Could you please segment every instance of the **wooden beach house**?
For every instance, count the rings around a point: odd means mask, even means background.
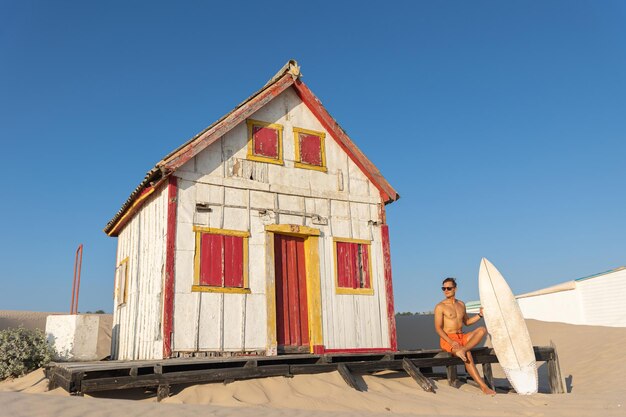
[[[337,123],[303,81],[296,61],[289,61],[269,82],[236,108],[158,162],[103,230],[110,236],[118,238],[115,285],[112,357],[119,360],[156,359],[185,356],[274,355],[283,353],[370,352],[397,350],[388,231],[384,207],[400,197]]]

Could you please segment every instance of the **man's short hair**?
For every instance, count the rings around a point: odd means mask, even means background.
[[[448,277],[443,280],[442,284],[445,284],[447,282],[451,282],[455,288],[456,287],[457,287],[456,279],[452,277]]]

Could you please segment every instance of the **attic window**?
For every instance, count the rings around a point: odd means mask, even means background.
[[[295,145],[295,167],[317,170],[326,172],[325,149],[325,133],[299,128],[293,128]]]
[[[248,132],[248,159],[251,160],[276,164],[283,165],[282,139],[282,125],[269,123],[250,119],[247,120]]]

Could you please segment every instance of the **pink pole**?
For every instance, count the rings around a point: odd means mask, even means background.
[[[70,314],[77,314],[78,306],[78,300],[80,284],[80,278],[82,266],[83,244],[80,244],[77,249],[75,257],[74,272],[72,291],[72,296],[70,310]]]

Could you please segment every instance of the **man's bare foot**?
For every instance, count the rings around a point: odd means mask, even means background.
[[[454,352],[454,354],[458,357],[464,362],[467,363],[468,361],[468,360],[466,356],[466,352],[464,349],[460,349]]]
[[[481,390],[482,390],[484,394],[494,396],[496,395],[496,392],[488,387],[486,386],[484,387],[482,387]]]

